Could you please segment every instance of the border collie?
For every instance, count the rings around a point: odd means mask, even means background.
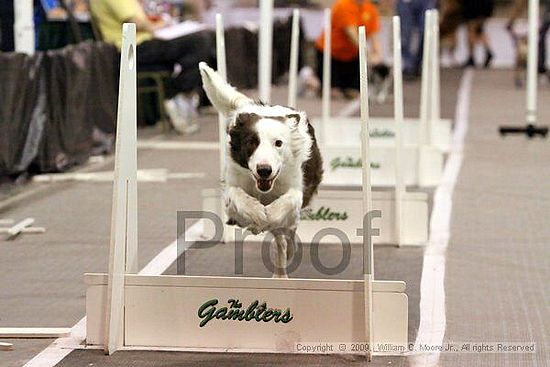
[[[307,206],[316,192],[322,178],[322,160],[317,144],[313,128],[310,124],[305,113],[288,107],[264,104],[253,100],[237,91],[227,83],[212,69],[204,62],[199,64],[204,89],[208,97],[216,109],[227,117],[227,161],[225,169],[225,209],[229,224],[236,225],[249,230],[255,234],[266,231],[273,233],[276,252],[273,277],[286,277],[287,260],[293,256],[295,233],[300,217],[301,209]]]

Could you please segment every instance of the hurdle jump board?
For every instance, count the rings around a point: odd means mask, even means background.
[[[361,128],[360,119],[351,117],[333,117],[324,125],[320,119],[313,119],[313,125],[324,130],[322,136],[325,140],[321,142],[323,146],[347,146],[360,147],[361,142],[360,138]],[[441,119],[433,124],[431,131],[431,135],[430,146],[441,150],[446,153],[450,151],[452,131],[452,121],[448,119]],[[373,118],[369,120],[371,144],[376,145],[380,141],[394,141],[395,133],[395,120],[392,118]],[[402,137],[404,145],[411,145],[418,144],[419,138],[420,119],[404,119],[402,126]]]
[[[358,191],[330,190],[320,190],[313,200],[312,205],[302,213],[302,219],[298,226],[297,234],[302,243],[313,243],[314,238],[322,229],[333,228],[344,233],[351,244],[362,244],[363,238],[357,235],[357,229],[362,228],[362,193]],[[402,194],[401,245],[424,245],[428,239],[428,194],[421,192],[406,192]],[[373,237],[373,244],[390,245],[398,243],[393,224],[395,220],[395,191],[372,191],[373,210],[381,210],[381,218],[373,218],[373,228],[380,228],[380,235]],[[203,197],[203,210],[216,214],[221,218],[222,203],[220,190],[212,189],[206,189],[202,191]],[[214,238],[215,228],[213,223],[207,219],[204,223],[204,237],[208,239]],[[231,243],[235,240],[235,226],[224,225],[224,240]],[[244,242],[263,242],[265,234],[245,236]],[[339,239],[332,235],[321,238],[320,243],[341,243]]]
[[[344,146],[319,146],[323,158],[324,172],[321,187],[354,188],[361,189],[362,172],[361,155],[360,147]],[[434,187],[439,184],[443,173],[444,158],[441,150],[430,146],[405,145],[402,150],[402,174],[404,184],[410,186]],[[371,174],[371,181],[373,186],[386,187],[395,187],[395,147],[392,141],[380,141],[375,145],[371,145],[370,150]]]
[[[151,346],[189,350],[228,352],[273,352],[296,353],[296,343],[364,343],[364,282],[357,280],[322,280],[168,276],[125,275],[124,348]],[[405,293],[405,283],[400,281],[373,281],[374,323],[374,349],[385,355],[401,355],[407,349],[408,299]],[[104,325],[107,294],[107,274],[86,274],[86,345],[100,345],[104,343],[102,325]],[[212,300],[217,300],[215,307],[218,312],[223,306],[231,310],[228,300],[237,300],[244,311],[257,300],[259,305],[265,302],[268,308],[281,310],[283,315],[289,310],[290,315],[286,319],[282,317],[277,321],[252,321],[213,318],[201,327],[206,318],[199,315],[201,307]],[[205,306],[201,315],[206,315],[213,306]],[[388,351],[387,344],[395,347]],[[343,353],[336,350],[331,353]]]

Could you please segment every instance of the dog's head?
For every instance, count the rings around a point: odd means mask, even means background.
[[[253,100],[240,93],[228,84],[213,70],[202,62],[199,66],[203,82],[203,86],[210,100],[216,109],[228,117],[228,124],[227,128],[230,157],[235,163],[249,171],[255,180],[257,189],[265,193],[269,192],[282,171],[288,167],[300,168],[309,157],[313,141],[308,131],[308,121],[305,113],[288,107],[267,105]]]

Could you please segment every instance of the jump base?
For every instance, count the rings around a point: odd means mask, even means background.
[[[363,343],[365,339],[364,322],[364,282],[360,280],[320,280],[171,276],[155,276],[125,275],[124,347],[159,347],[231,352],[262,352],[297,353],[297,343]],[[378,353],[388,355],[400,355],[407,349],[408,337],[408,299],[405,293],[405,283],[398,281],[373,281],[374,322],[374,348]],[[102,345],[104,340],[104,331],[102,327],[105,317],[107,290],[107,274],[86,274],[87,345]],[[231,309],[229,300],[236,300],[244,311],[257,301],[259,306],[265,302],[268,309],[278,309],[283,313],[288,312],[290,316],[277,322],[273,318],[268,321],[221,319],[215,317],[207,321],[205,315],[214,307],[218,313],[224,307]],[[203,307],[214,300],[219,302],[211,307]]]
[[[357,235],[357,229],[362,227],[362,193],[358,191],[322,190],[315,196],[310,210],[302,214],[302,219],[298,227],[297,235],[302,243],[339,243],[344,239],[338,239],[333,235],[322,237],[319,242],[315,237],[322,229],[332,228],[345,235],[350,244],[362,244],[363,238]],[[428,194],[420,192],[407,192],[402,194],[402,218],[401,245],[424,245],[428,239]],[[373,209],[381,211],[382,217],[373,220],[373,228],[380,228],[380,235],[373,237],[373,243],[391,245],[398,243],[393,224],[395,220],[395,195],[393,191],[373,191]],[[210,189],[202,191],[203,199],[203,210],[217,214],[221,219],[221,195],[220,190]],[[232,243],[235,239],[235,227],[225,225],[224,230],[224,240]],[[214,224],[205,220],[204,238],[214,238],[215,229]],[[262,234],[257,236],[249,235],[244,238],[244,242],[262,242],[266,236]]]
[[[523,134],[530,138],[536,137],[538,135],[545,139],[548,134],[549,128],[546,126],[537,126],[529,124],[525,126],[501,126],[499,129],[501,136],[505,136],[509,134]]]
[[[331,117],[329,121],[324,125],[320,119],[313,119],[313,125],[318,129],[323,129],[323,138],[322,145],[327,146],[349,146],[360,147],[361,144],[360,133],[361,126],[359,118],[349,117]],[[395,135],[395,120],[392,118],[371,118],[369,122],[370,129],[371,147],[389,140],[393,143]],[[442,119],[434,122],[431,131],[430,147],[431,146],[444,152],[448,152],[451,146],[452,128],[452,121],[448,119]],[[402,139],[404,145],[418,145],[419,137],[420,119],[409,118],[403,120],[402,129]]]
[[[362,176],[362,165],[360,147],[340,147],[323,146],[320,151],[323,157],[325,170],[321,185],[324,187],[361,188]],[[408,145],[403,148],[402,158],[403,176],[404,184],[410,186],[435,187],[440,183],[443,171],[444,158],[442,153],[439,149],[428,146],[421,146]],[[371,176],[371,182],[373,186],[384,187],[394,187],[396,182],[395,171],[395,147],[388,141],[385,145],[370,146]]]

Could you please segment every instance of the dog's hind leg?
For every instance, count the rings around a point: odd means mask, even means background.
[[[286,238],[287,242],[287,247],[286,251],[287,257],[286,255],[287,261],[288,261],[292,259],[296,250],[296,240],[295,242],[297,228],[294,228],[290,230],[290,235]]]
[[[287,265],[287,250],[288,246],[287,241],[284,234],[279,233],[274,235],[274,240],[273,242],[275,249],[274,269],[273,278],[288,278],[287,271],[286,273]]]

